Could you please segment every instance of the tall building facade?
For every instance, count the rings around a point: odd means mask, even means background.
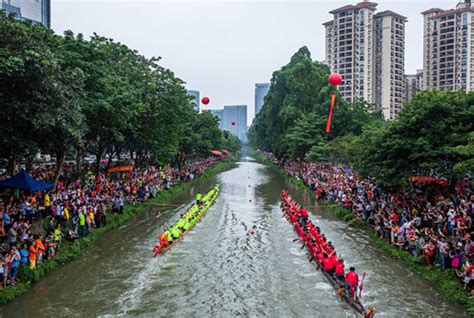
[[[270,88],[270,83],[259,83],[255,84],[255,116],[259,113],[263,106],[264,102],[264,98],[268,92]]]
[[[246,142],[247,136],[247,105],[232,105],[230,106],[224,106],[223,112],[222,129],[229,131],[243,142]],[[231,125],[234,121],[235,125]]]
[[[344,80],[339,89],[343,98],[351,102],[357,99],[362,98],[368,101],[373,101],[373,34],[374,30],[373,25],[374,21],[373,16],[378,4],[371,2],[362,2],[356,5],[347,5],[329,12],[334,16],[333,20],[324,24],[326,31],[326,60],[332,71],[341,74]]]
[[[374,101],[377,109],[382,111],[385,119],[394,119],[397,113],[401,111],[405,97],[404,84],[405,36],[405,26],[406,18],[392,11],[385,11],[374,15]]]
[[[192,102],[194,106],[194,108],[198,113],[200,110],[200,92],[195,90],[187,90],[187,92],[188,96],[192,97],[191,103]]]
[[[426,89],[434,88],[438,89],[461,90],[470,91],[474,89],[474,11],[470,0],[463,0],[454,9],[446,10],[435,8],[422,12],[424,19],[423,60],[424,73],[423,80],[423,88]]]
[[[226,107],[225,105],[223,109],[219,109],[209,110],[212,114],[220,119],[220,128],[223,130],[228,130],[242,142],[246,142],[247,138],[247,132],[248,128],[247,123],[247,105],[231,105]]]
[[[18,20],[29,20],[35,23],[41,23],[50,28],[51,26],[51,0],[1,0],[1,9],[5,11],[9,14],[14,14]]]
[[[404,89],[404,42],[406,18],[392,11],[386,11],[376,14],[377,3],[366,1],[353,5],[347,5],[329,12],[334,16],[332,21],[324,23],[326,34],[326,62],[332,71],[342,75],[343,81],[339,88],[342,97],[351,102],[361,99],[376,104],[378,110],[382,111],[386,119],[393,119],[403,106]]]
[[[409,74],[405,75],[405,100],[410,100],[414,97],[417,92],[418,91],[423,89],[423,70],[417,70],[417,74]]]
[[[212,112],[210,113],[219,119],[219,123],[220,129],[223,129],[222,123],[223,121],[223,114],[224,110],[222,109],[213,109],[208,111]]]

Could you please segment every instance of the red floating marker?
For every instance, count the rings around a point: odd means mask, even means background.
[[[209,104],[210,100],[208,97],[203,97],[201,101],[204,105],[205,105]]]

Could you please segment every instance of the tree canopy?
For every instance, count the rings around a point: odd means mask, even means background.
[[[98,164],[107,152],[109,158],[129,150],[137,164],[148,162],[166,162],[182,151],[188,156],[207,156],[212,149],[223,149],[236,150],[236,139],[219,130],[219,122],[207,113],[199,114],[195,111],[182,81],[170,70],[159,65],[160,58],[147,58],[123,44],[95,34],[89,40],[68,30],[62,37],[42,25],[14,19],[0,11],[0,117],[1,122],[0,157],[8,160],[12,171],[18,160],[34,156],[40,150],[57,156],[58,176],[65,156],[72,153],[77,154],[79,160],[86,152],[96,154]]]
[[[270,89],[264,100],[264,104],[261,111],[256,117],[249,132],[249,141],[254,147],[273,152],[277,157],[306,158],[351,164],[363,175],[373,177],[382,185],[389,188],[403,186],[413,174],[428,175],[453,179],[460,175],[473,172],[473,153],[474,93],[429,90],[420,92],[407,103],[394,121],[384,122],[380,113],[376,112],[373,105],[361,100],[350,103],[343,100],[335,88],[328,84],[327,79],[330,73],[327,66],[312,60],[307,48],[303,47],[292,57],[289,63],[273,74]],[[330,134],[326,134],[325,129],[329,108],[330,96],[337,93],[337,100]]]
[[[353,104],[349,104],[342,99],[336,88],[328,84],[329,67],[311,59],[311,55],[307,47],[301,47],[292,57],[289,63],[274,73],[271,82],[271,87],[264,100],[263,108],[254,120],[249,132],[249,140],[252,145],[259,148],[272,151],[278,156],[288,155],[293,158],[298,157],[303,158],[311,152],[316,157],[328,157],[330,153],[319,153],[327,147],[327,143],[341,136],[348,134],[360,134],[364,125],[373,121],[381,122],[380,114],[371,112],[373,106],[360,100]],[[336,106],[330,135],[326,134],[325,129],[332,94],[336,94]]]
[[[354,164],[361,173],[374,177],[382,184],[389,187],[398,186],[406,183],[410,175],[432,175],[449,179],[454,178],[460,174],[472,172],[472,151],[469,152],[474,123],[474,93],[428,90],[419,92],[413,99],[406,103],[404,108],[394,121],[388,123],[382,127],[368,127],[355,142],[355,149]]]

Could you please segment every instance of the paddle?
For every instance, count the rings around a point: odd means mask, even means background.
[[[363,298],[362,297],[362,292],[364,285],[364,279],[366,275],[366,274],[364,271],[360,286],[359,287],[359,299]]]

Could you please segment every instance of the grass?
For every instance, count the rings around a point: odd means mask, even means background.
[[[140,212],[144,211],[157,203],[162,203],[191,188],[197,183],[232,167],[239,156],[235,154],[233,157],[206,170],[204,174],[190,182],[180,184],[166,191],[160,192],[157,197],[144,203],[135,205],[129,204],[126,205],[122,214],[109,214],[107,220],[107,225],[101,228],[91,231],[89,236],[84,238],[79,239],[74,242],[63,242],[60,250],[54,258],[46,262],[40,267],[34,270],[22,266],[18,274],[19,281],[15,286],[0,290],[0,304],[5,304],[30,290],[33,284],[57,267],[71,261],[81,255],[89,246],[100,238],[105,233],[115,229],[129,221]]]
[[[425,261],[422,257],[415,257],[407,251],[401,250],[390,244],[384,240],[377,237],[372,230],[369,235],[373,244],[393,258],[417,272],[432,283],[436,290],[449,302],[463,306],[470,315],[474,317],[474,301],[463,288],[453,269],[442,272],[441,269],[432,266],[428,271]],[[279,173],[302,190],[316,198],[315,194],[306,186],[303,181],[290,177],[283,168],[275,165],[259,151],[252,150],[252,155],[260,162],[275,168]],[[321,200],[326,204],[328,208],[337,218],[346,222],[355,227],[370,227],[364,222],[357,220],[353,213],[346,209],[336,205],[331,205],[327,200]]]

